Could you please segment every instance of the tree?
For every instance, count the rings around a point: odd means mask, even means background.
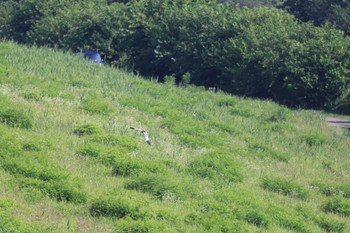
[[[350,33],[350,22],[349,24],[350,16],[350,2],[345,0],[286,0],[281,8],[294,15],[299,19],[304,22],[311,21],[317,26],[324,25],[322,24],[328,23],[344,31],[349,35]]]

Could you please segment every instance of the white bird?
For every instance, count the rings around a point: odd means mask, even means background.
[[[131,129],[139,131],[142,133],[143,133],[144,136],[147,143],[147,144],[151,145],[151,144],[147,131],[137,128],[133,127],[130,127]]]

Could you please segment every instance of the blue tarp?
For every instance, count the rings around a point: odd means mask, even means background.
[[[84,51],[86,52],[82,52],[82,55],[86,58],[92,61],[93,63],[100,64],[102,63],[101,55],[97,52],[93,51]]]

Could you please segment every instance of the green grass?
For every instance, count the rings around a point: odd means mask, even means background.
[[[29,48],[8,42],[0,42],[0,232],[283,232],[350,232],[349,199],[350,155],[349,133],[343,129],[329,127],[324,120],[328,113],[306,110],[292,110],[272,102],[231,96],[221,92],[214,93],[192,85],[175,86],[170,78],[166,84],[161,84],[112,67],[96,66],[76,56],[45,48]],[[129,127],[142,128],[150,134],[151,146],[146,143],[143,134]]]

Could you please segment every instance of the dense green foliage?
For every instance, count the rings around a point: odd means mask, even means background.
[[[248,96],[272,99],[287,105],[323,109],[331,108],[343,98],[349,89],[350,41],[343,33],[328,26],[316,27],[309,23],[300,23],[293,16],[274,8],[255,7],[251,9],[238,7],[234,4],[219,3],[214,0],[148,0],[114,1],[101,0],[95,1],[42,1],[37,0],[23,1],[6,0],[1,2],[0,27],[0,37],[25,43],[50,46],[76,52],[89,49],[100,51],[108,62],[114,65],[126,67],[146,76],[157,77],[161,80],[171,77],[175,78],[177,83],[182,85],[193,84],[219,88],[225,92]],[[87,111],[110,112],[109,106],[87,100],[83,106]],[[265,5],[278,5],[279,1],[257,1]],[[325,9],[346,9],[327,5]],[[313,8],[309,7],[307,11],[311,13]],[[291,4],[287,0],[285,7]]]
[[[346,34],[350,35],[350,5],[349,1],[339,0],[286,0],[281,7],[294,15],[299,19],[305,22],[308,21],[312,21],[315,25],[319,26],[323,24],[328,23],[333,25],[337,28],[343,30]]]
[[[220,92],[215,93],[192,85],[176,86],[170,76],[165,84],[143,79],[111,67],[96,66],[76,56],[41,48],[28,48],[12,43],[0,42],[0,106],[3,111],[15,110],[8,120],[0,122],[0,231],[9,232],[223,232],[335,232],[344,233],[349,231],[349,132],[327,126],[324,120],[326,114],[316,111],[292,110],[269,101],[246,99],[233,96]],[[148,145],[139,131],[130,130],[130,126],[148,130],[152,144]],[[19,122],[30,122],[30,128],[25,124]]]

